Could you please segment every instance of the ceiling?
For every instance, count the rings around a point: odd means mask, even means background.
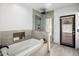
[[[76,5],[78,3],[28,3],[24,4],[29,6],[30,7],[31,7],[36,10],[41,11],[41,9],[46,9],[48,11],[53,10],[59,8],[70,6]]]

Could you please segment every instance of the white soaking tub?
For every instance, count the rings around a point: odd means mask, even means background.
[[[13,56],[29,56],[30,55],[39,49],[43,46],[43,41],[35,39],[27,39],[29,40],[25,40],[21,42],[10,45],[8,51],[7,49],[8,55]]]

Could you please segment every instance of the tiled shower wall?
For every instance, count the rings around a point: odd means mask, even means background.
[[[25,32],[25,39],[18,40],[21,41],[31,38],[31,30],[15,30],[13,31],[1,31],[0,34],[0,38],[1,42],[0,43],[3,45],[9,45],[15,43],[13,40],[13,33],[24,32]]]
[[[4,45],[10,45],[15,43],[13,40],[13,33],[24,32],[25,32],[25,39],[20,39],[18,42],[32,38],[41,39],[42,38],[46,38],[44,39],[48,40],[48,33],[46,32],[38,31],[26,30],[15,30],[11,31],[0,31],[0,46],[1,44]]]

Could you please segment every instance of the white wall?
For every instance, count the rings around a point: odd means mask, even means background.
[[[79,13],[76,14],[76,48],[79,48],[79,32],[77,32],[77,31],[79,28]]]
[[[4,3],[0,4],[0,31],[14,30],[19,30],[30,29],[31,31],[32,27],[32,9],[27,6],[26,6],[22,4],[11,4],[5,3],[3,4]]]
[[[79,12],[79,6],[78,5],[74,5],[76,6],[65,7],[58,9],[54,10],[54,42],[60,44],[60,16],[68,15],[75,14]],[[76,43],[76,44],[77,45],[79,42]],[[78,40],[77,37],[76,40]],[[79,46],[75,47],[78,48],[78,47]],[[77,21],[76,20],[76,22],[77,22]]]

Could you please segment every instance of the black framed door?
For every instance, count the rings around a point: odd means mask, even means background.
[[[75,48],[75,15],[67,15],[65,16],[60,16],[60,44],[62,45],[69,46]]]

